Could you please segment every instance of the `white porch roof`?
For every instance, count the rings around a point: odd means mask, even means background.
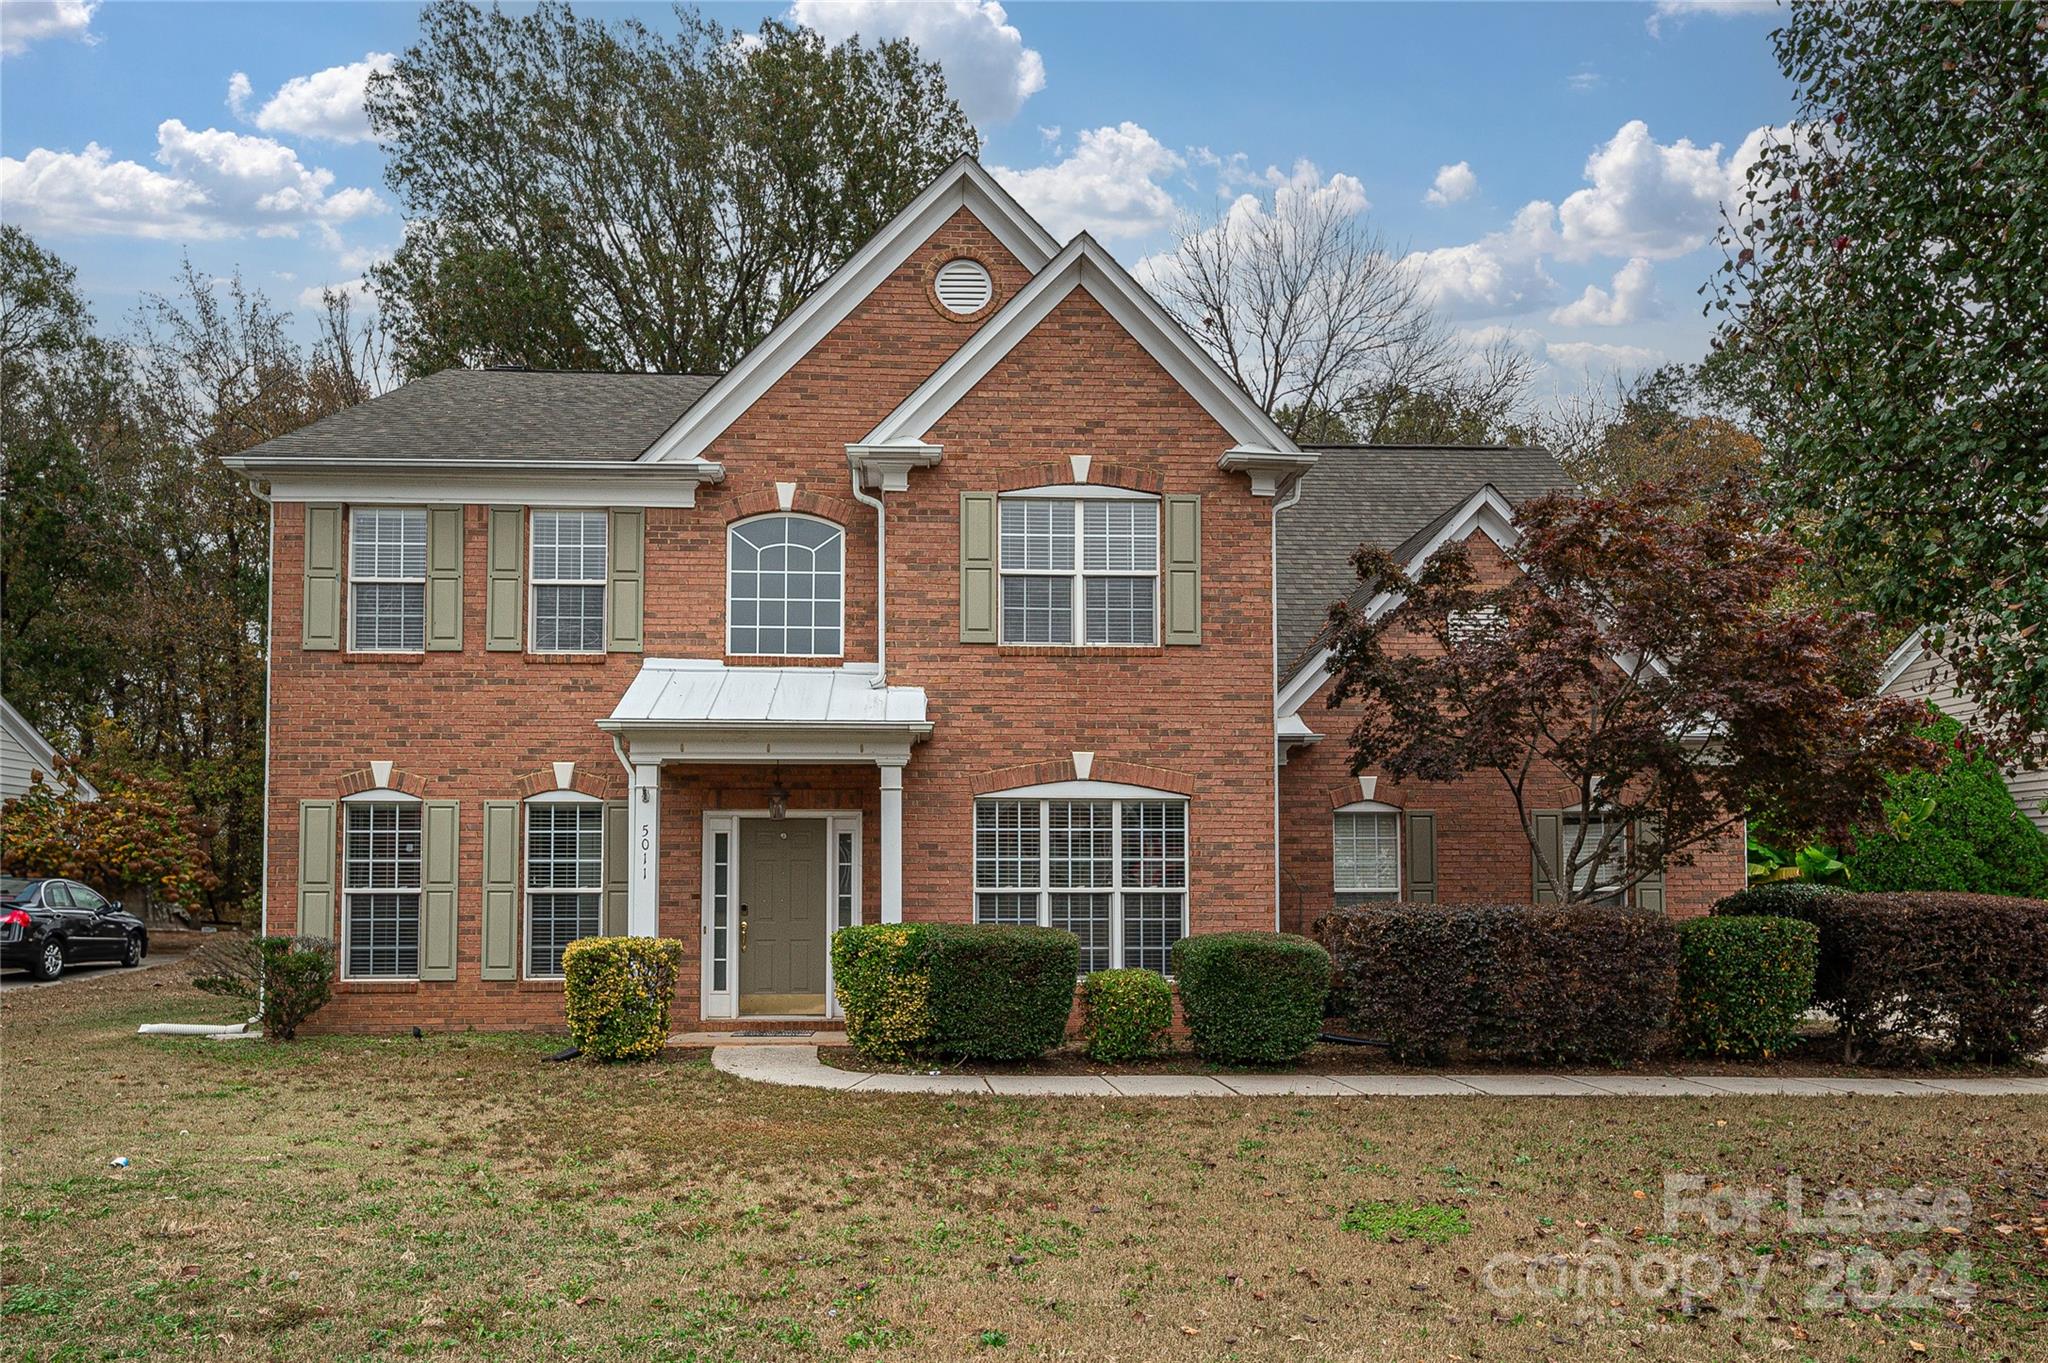
[[[877,672],[873,664],[847,664],[836,667],[736,666],[709,659],[648,659],[602,728],[626,741],[635,754],[666,760],[804,760],[871,761],[885,753],[907,754],[908,747],[931,733],[924,689],[910,686],[876,686]]]

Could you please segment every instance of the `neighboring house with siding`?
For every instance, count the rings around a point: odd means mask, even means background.
[[[686,944],[676,1020],[834,1017],[827,940],[840,924],[915,920],[1050,924],[1080,936],[1085,967],[1163,967],[1184,934],[1299,925],[1341,897],[1537,897],[1527,844],[1510,843],[1484,780],[1407,792],[1341,771],[1341,717],[1313,708],[1315,620],[1350,584],[1340,566],[1356,542],[1510,541],[1510,501],[1563,483],[1541,451],[1297,448],[1086,234],[1059,244],[970,159],[948,170],[724,376],[445,371],[228,460],[270,499],[273,531],[266,928],[335,938],[342,972],[324,1027],[558,1025],[561,948],[585,933],[661,934]],[[1672,913],[1696,912],[1743,877],[1740,844],[1640,896]]]
[[[55,748],[9,703],[0,697],[0,800],[11,800],[27,792],[38,779],[62,788],[81,800],[95,800],[98,792],[82,775],[58,776],[60,761]]]
[[[1915,630],[1887,659],[1879,673],[1879,690],[1882,695],[1918,698],[1927,701],[1968,728],[1973,726],[1981,707],[1976,697],[1958,688],[1953,670],[1928,643],[1923,630]],[[2004,771],[2006,785],[2016,804],[2034,824],[2048,834],[2048,769],[2027,770],[2014,766]]]

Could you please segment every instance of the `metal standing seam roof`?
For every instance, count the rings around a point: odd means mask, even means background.
[[[731,666],[718,661],[693,659],[647,659],[606,723],[608,727],[667,726],[713,729],[741,727],[878,729],[928,729],[926,692],[918,686],[874,687],[875,667],[856,664],[833,668],[813,667]]]

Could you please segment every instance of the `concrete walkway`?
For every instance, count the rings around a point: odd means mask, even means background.
[[[2048,1078],[1953,1078],[1907,1079],[1854,1077],[1670,1076],[1499,1074],[1355,1074],[1118,1075],[1114,1076],[906,1074],[851,1071],[824,1065],[812,1044],[715,1046],[711,1061],[716,1069],[740,1078],[777,1085],[868,1092],[1118,1098],[1147,1097],[1237,1097],[1476,1096],[1563,1097],[1882,1096],[2028,1095],[2048,1097]]]

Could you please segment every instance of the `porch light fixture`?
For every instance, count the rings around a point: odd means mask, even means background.
[[[769,816],[771,820],[781,820],[785,818],[788,810],[789,792],[781,783],[777,769],[767,796]]]

